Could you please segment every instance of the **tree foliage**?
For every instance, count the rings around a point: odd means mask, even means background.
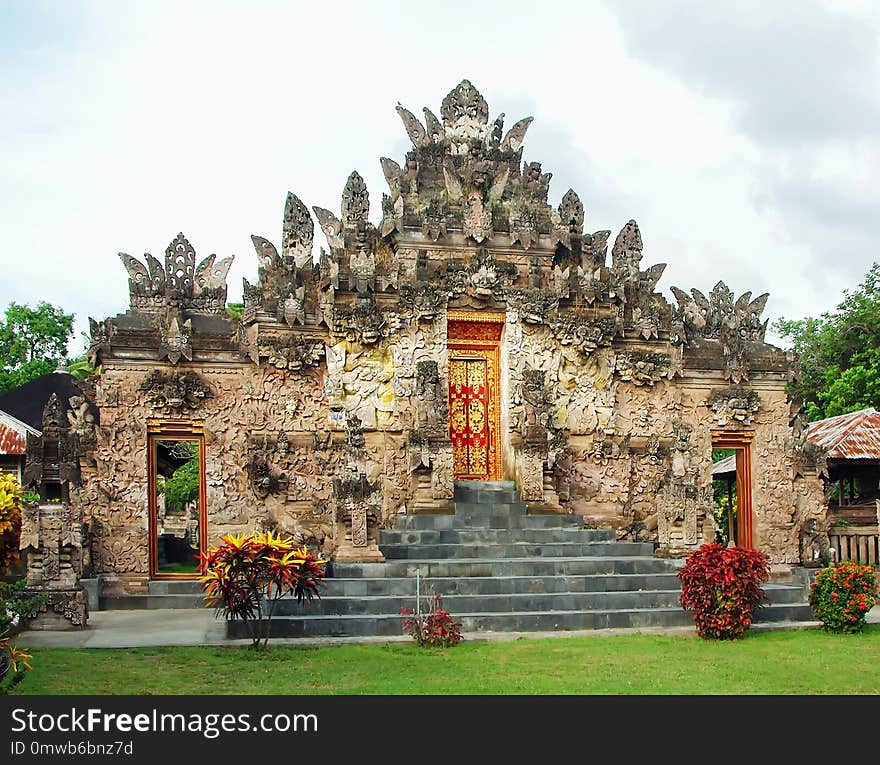
[[[812,317],[796,320],[781,319],[774,324],[774,330],[791,343],[791,347],[800,356],[801,378],[792,382],[789,392],[803,399],[805,416],[811,421],[871,407],[880,408],[880,265],[875,261],[861,284],[854,291],[846,291],[836,311],[824,313],[817,318]]]
[[[34,307],[13,302],[7,307],[4,318],[0,318],[0,392],[16,387],[44,374],[52,372],[66,355],[68,342],[72,335],[74,315],[65,313],[62,309],[41,301]]]
[[[182,510],[197,497],[199,485],[199,460],[197,455],[176,469],[171,477],[164,481],[160,489],[165,497],[166,508],[173,510]]]

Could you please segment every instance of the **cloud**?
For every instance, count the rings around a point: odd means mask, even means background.
[[[532,114],[524,155],[553,174],[549,198],[554,205],[573,186],[585,205],[588,230],[618,230],[631,218],[638,220],[646,246],[644,263],[669,262],[661,284],[709,289],[722,277],[735,291],[772,292],[767,315],[801,316],[833,306],[870,264],[869,224],[880,176],[875,132],[874,20],[813,6],[786,6],[790,16],[752,6],[682,3],[657,12],[654,4],[583,2],[449,2],[432,9],[409,2],[349,3],[169,3],[13,3],[0,45],[0,232],[6,278],[0,280],[0,305],[44,299],[77,313],[77,331],[87,329],[87,318],[114,315],[127,308],[127,276],[115,253],[160,255],[179,230],[187,235],[199,255],[236,256],[229,278],[229,299],[240,299],[242,277],[256,279],[257,263],[249,235],[260,234],[279,244],[284,197],[290,189],[306,203],[338,211],[344,180],[356,168],[370,188],[372,219],[378,222],[385,183],[378,157],[402,160],[409,145],[394,106],[399,100],[418,116],[425,104],[437,114],[444,95],[466,76],[483,92],[493,116],[505,111],[507,125]]]

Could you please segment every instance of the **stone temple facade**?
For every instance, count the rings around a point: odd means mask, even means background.
[[[377,530],[391,525],[399,514],[452,512],[455,480],[514,480],[531,512],[580,514],[589,526],[617,529],[619,538],[655,541],[660,554],[680,555],[713,538],[712,446],[737,448],[743,507],[736,542],[765,550],[774,564],[798,564],[800,530],[823,515],[822,483],[784,388],[796,369],[794,358],[764,341],[766,296],[735,295],[721,282],[705,292],[673,288],[674,304],[654,290],[666,264],[644,266],[641,232],[632,219],[617,232],[585,230],[584,204],[570,189],[556,208],[547,202],[551,174],[523,155],[530,116],[507,128],[467,79],[420,119],[400,105],[397,109],[413,147],[402,159],[380,159],[387,182],[379,224],[369,221],[369,192],[357,171],[345,181],[338,211],[308,206],[290,192],[285,202],[280,241],[254,235],[253,277],[245,279],[243,314],[228,312],[226,278],[233,257],[200,259],[184,234],[176,235],[162,258],[119,255],[129,275],[130,308],[114,318],[91,322],[91,359],[104,370],[94,390],[99,422],[81,424],[68,502],[83,518],[91,570],[102,577],[106,595],[143,592],[150,579],[196,575],[184,565],[168,565],[171,536],[202,550],[226,533],[272,528],[320,546],[336,560],[382,561]],[[172,469],[188,461],[195,466],[194,490],[173,523],[168,489]],[[327,242],[316,252],[314,220]]]

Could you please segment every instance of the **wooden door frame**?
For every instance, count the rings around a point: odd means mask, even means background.
[[[736,546],[754,549],[754,527],[751,464],[752,443],[754,439],[754,431],[712,431],[711,432],[711,448],[735,449],[736,462],[737,511],[737,539],[733,541]]]
[[[447,363],[454,358],[469,359],[483,358],[487,363],[487,426],[488,469],[487,480],[501,480],[503,473],[503,464],[501,424],[501,369],[500,338],[505,321],[505,315],[500,313],[484,313],[477,311],[449,311],[447,315],[447,329],[450,322],[473,324],[475,331],[466,333],[469,337],[450,337],[447,331]],[[480,338],[479,325],[501,325],[497,331],[498,338],[487,339],[484,335],[496,333],[486,333]]]
[[[170,420],[148,419],[147,424],[148,477],[148,531],[150,580],[198,579],[204,571],[202,563],[198,574],[158,572],[157,530],[156,523],[158,508],[155,489],[156,477],[156,456],[155,441],[160,440],[194,440],[198,442],[200,463],[198,496],[199,546],[200,559],[204,560],[207,550],[206,451],[204,423],[200,421],[188,420]]]

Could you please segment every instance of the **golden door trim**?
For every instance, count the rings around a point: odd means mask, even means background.
[[[487,415],[487,473],[484,480],[501,480],[503,475],[501,439],[501,396],[500,373],[500,339],[469,339],[461,337],[455,337],[453,333],[447,340],[448,360],[463,359],[481,359],[486,361]],[[483,314],[479,312],[449,311],[448,322],[490,325],[504,324],[504,314]],[[495,331],[500,338],[501,326]],[[462,475],[462,480],[469,480]]]

